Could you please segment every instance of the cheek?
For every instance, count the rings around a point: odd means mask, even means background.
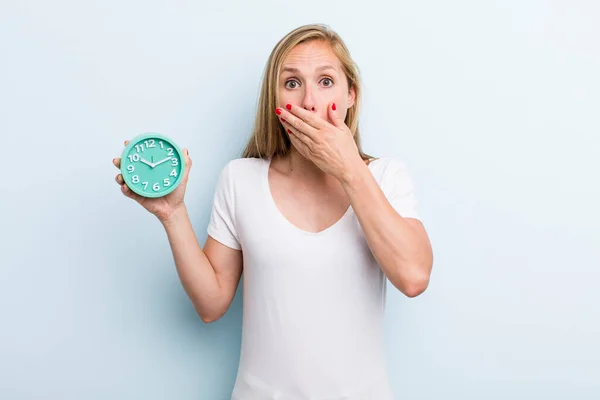
[[[348,103],[348,96],[344,93],[340,91],[335,92],[330,94],[323,99],[322,106],[325,115],[329,114],[327,108],[331,106],[332,103],[335,103],[338,109],[343,109],[347,107]]]
[[[337,87],[336,89],[331,91],[331,93],[327,96],[328,100],[328,104],[335,103],[338,105],[343,107],[343,106],[348,104],[348,93],[343,88]]]
[[[285,90],[284,88],[280,88],[278,93],[279,97],[279,107],[285,107],[285,105],[289,103],[296,104],[300,104],[303,98],[301,91],[297,90]]]

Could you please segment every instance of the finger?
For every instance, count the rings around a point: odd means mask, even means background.
[[[131,190],[126,184],[122,184],[121,186],[121,190],[124,195],[138,202],[139,202],[144,199],[139,195]]]
[[[118,174],[117,176],[116,174],[115,181],[120,185],[121,185],[125,182],[124,181],[122,174]]]
[[[128,197],[132,198],[135,193],[131,191],[131,190],[126,184],[122,184],[121,187],[121,189],[122,193]]]
[[[190,170],[192,165],[192,161],[189,155],[189,151],[187,149],[183,149],[185,159],[186,167],[184,173],[184,177],[183,181],[186,182],[189,175]]]
[[[296,132],[300,132],[316,140],[318,130],[313,127],[297,116],[288,111],[281,108],[277,108],[275,112],[280,116],[280,118],[284,124],[288,124],[295,129]]]
[[[304,122],[308,125],[316,129],[321,129],[326,125],[326,121],[319,117],[315,112],[309,111],[299,106],[294,106],[291,104],[287,104],[286,107],[287,111]]]
[[[332,103],[328,108],[328,115],[334,126],[341,128],[345,126],[345,123],[343,118],[342,117],[342,113],[337,108],[336,104]]]
[[[299,139],[298,135],[294,134],[292,130],[288,130],[288,135],[290,139],[290,140],[296,149],[305,157],[310,159],[310,152],[309,148],[303,141]]]
[[[300,139],[308,145],[316,143],[314,136],[307,134],[296,127],[289,121],[281,117],[281,122],[283,126],[285,131],[289,134],[294,134]],[[315,131],[315,136],[317,135]]]
[[[115,167],[120,168],[121,158],[113,158],[113,160],[112,161],[115,166]]]
[[[291,126],[285,128],[291,141],[295,144],[297,148],[305,153],[312,153],[312,147],[314,143],[308,136],[303,134],[299,132]]]

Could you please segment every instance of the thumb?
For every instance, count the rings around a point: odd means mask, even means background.
[[[189,151],[186,149],[184,149],[185,162],[186,164],[184,173],[183,182],[187,182],[192,164],[192,161],[190,156],[189,155]]]
[[[333,103],[329,106],[328,111],[329,117],[332,122],[336,127],[340,128],[345,127],[344,119],[342,117],[340,112],[335,103]]]

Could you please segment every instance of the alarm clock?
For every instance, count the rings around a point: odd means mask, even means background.
[[[122,153],[120,170],[125,183],[132,191],[144,197],[155,198],[164,196],[172,192],[181,182],[185,168],[185,158],[183,153],[174,141],[164,135],[157,133],[145,133],[132,138]]]

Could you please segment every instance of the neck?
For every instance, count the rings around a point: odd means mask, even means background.
[[[281,158],[280,163],[281,168],[288,174],[303,180],[321,182],[330,179],[331,177],[319,168],[311,161],[302,155],[292,146],[289,153],[285,156]]]

